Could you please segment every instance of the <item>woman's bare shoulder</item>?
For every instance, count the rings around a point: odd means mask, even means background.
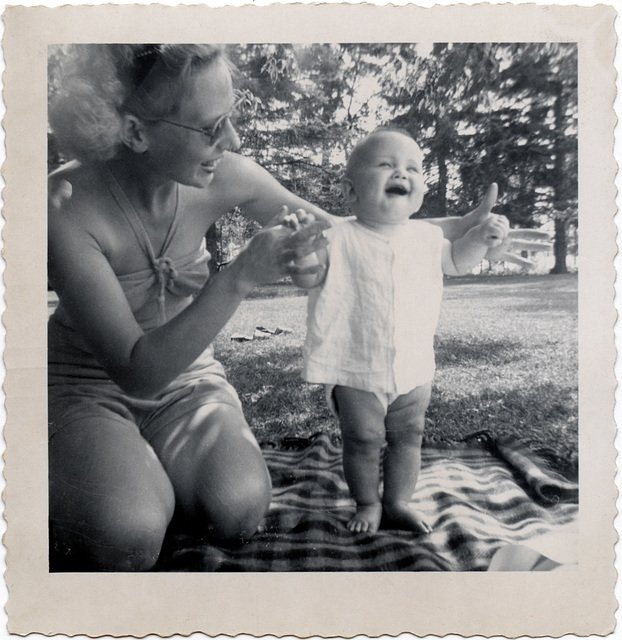
[[[206,207],[211,216],[219,217],[228,211],[238,206],[242,207],[255,196],[259,184],[264,180],[272,180],[268,173],[251,159],[234,152],[226,152],[220,160],[211,183],[205,189],[188,189],[189,199],[197,206]]]
[[[225,197],[231,197],[240,200],[234,204],[241,205],[255,194],[257,186],[265,182],[274,182],[270,174],[252,159],[233,152],[226,152],[220,161],[213,184],[214,190],[218,190]]]
[[[103,182],[101,167],[94,165],[83,164],[74,160],[62,165],[48,175],[48,195],[51,199],[56,195],[60,195],[60,204],[70,200],[74,203],[79,200],[96,198],[100,197]],[[65,188],[68,184],[68,189]]]
[[[110,198],[100,171],[94,166],[82,164],[78,162],[69,162],[50,174],[48,178],[48,187],[50,199],[50,204],[48,208],[48,224],[50,239],[54,238],[59,239],[65,234],[77,237],[86,235],[92,238],[107,235],[110,224],[105,223],[109,217],[107,213],[110,206]],[[55,193],[60,194],[56,202],[52,202]],[[66,189],[67,184],[71,186]]]
[[[255,168],[259,169],[259,165],[253,160],[240,154],[240,153],[228,151],[229,152],[225,152],[219,164],[219,169],[218,176],[227,179],[236,179],[242,172],[255,169]]]

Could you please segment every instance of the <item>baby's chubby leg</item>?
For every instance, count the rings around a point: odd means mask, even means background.
[[[425,413],[430,400],[431,382],[414,389],[409,393],[398,397],[389,407],[385,422],[387,446],[384,461],[384,478],[383,511],[387,526],[428,534],[432,529],[421,513],[411,506],[410,501],[415,490],[421,465],[421,448],[425,422]]]
[[[385,411],[377,397],[372,393],[337,385],[334,390],[343,441],[343,460],[344,474],[351,493],[357,505],[357,512],[347,525],[352,532],[374,533],[379,527],[382,515],[382,506],[379,490],[379,476],[380,454],[385,438],[385,430],[384,425]]]

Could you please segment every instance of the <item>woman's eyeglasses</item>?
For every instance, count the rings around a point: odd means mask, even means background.
[[[224,114],[218,118],[214,125],[207,127],[199,128],[162,118],[156,118],[152,119],[143,117],[142,120],[149,122],[163,122],[175,126],[200,133],[203,135],[207,144],[211,146],[215,144],[222,136],[228,121],[233,127],[233,121],[237,115],[236,106],[228,114]]]

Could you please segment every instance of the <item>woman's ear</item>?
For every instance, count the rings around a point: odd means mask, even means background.
[[[122,140],[125,145],[133,151],[137,153],[145,153],[148,149],[148,144],[144,132],[143,125],[139,118],[130,114],[123,115],[122,134]]]
[[[342,179],[341,183],[341,187],[342,193],[348,203],[352,203],[356,196],[353,183],[351,179],[346,177]]]

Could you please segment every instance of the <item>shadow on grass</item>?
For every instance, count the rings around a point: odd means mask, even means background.
[[[247,299],[269,299],[281,297],[307,297],[308,291],[295,285],[290,281],[285,281],[283,282],[260,286],[255,288],[247,295]]]
[[[499,305],[505,306],[512,314],[561,312],[576,314],[578,306],[578,275],[570,274],[535,276],[469,276],[461,278],[451,278],[445,281],[445,300],[478,300],[494,297]]]
[[[515,362],[521,359],[520,350],[524,345],[518,341],[485,339],[478,340],[471,337],[468,339],[445,337],[441,339],[435,339],[435,355],[437,366],[440,368],[453,365],[468,366],[468,364],[480,364],[485,363],[494,366],[498,366]]]
[[[576,478],[578,473],[578,432],[576,418],[576,400],[571,389],[561,388],[552,383],[545,383],[528,388],[516,388],[503,392],[486,389],[468,396],[457,396],[435,389],[426,415],[426,434],[424,439],[430,446],[460,441],[469,434],[484,430],[495,436],[509,436],[528,443],[533,450],[544,457],[567,477]]]
[[[308,384],[301,378],[302,352],[300,347],[277,345],[278,335],[274,340],[274,351],[269,354],[252,348],[253,343],[241,345],[239,352],[230,353],[221,358],[229,380],[236,389],[242,402],[246,418],[259,441],[277,443],[284,437],[308,437],[320,431],[336,430],[337,425],[326,405],[323,388],[319,385]]]
[[[471,433],[487,429],[493,436],[512,436],[527,442],[556,468],[568,477],[576,476],[578,441],[576,417],[576,400],[571,389],[548,382],[501,391],[484,388],[467,395],[435,386],[426,419],[425,441],[428,446],[457,444]],[[338,432],[338,425],[327,408],[322,386],[305,383],[301,378],[302,356],[300,347],[279,344],[276,336],[269,352],[257,348],[257,343],[242,344],[222,359],[229,379],[240,395],[247,419],[259,442],[277,444],[285,437],[305,438],[322,431]],[[491,350],[497,350],[493,357],[508,363],[515,358],[511,352],[514,345],[503,341],[473,345],[459,340],[447,342],[440,350],[441,359],[455,354],[458,365],[467,360],[480,360],[479,350],[486,348],[486,362],[491,363]]]

